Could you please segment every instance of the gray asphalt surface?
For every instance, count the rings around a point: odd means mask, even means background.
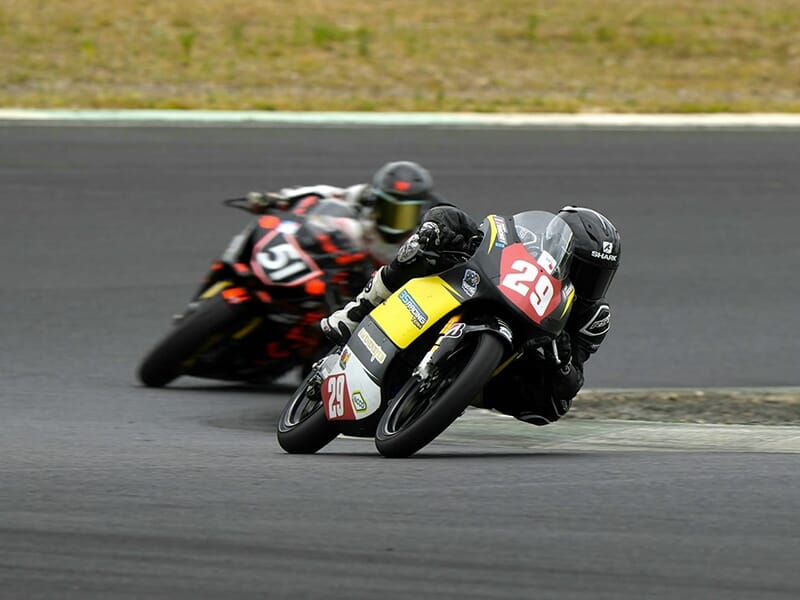
[[[274,440],[274,424],[290,387],[263,390],[190,380],[159,391],[139,388],[132,375],[141,356],[169,326],[169,315],[182,307],[209,262],[247,219],[216,201],[245,191],[308,182],[350,183],[362,179],[383,161],[408,156],[430,166],[443,193],[475,214],[586,202],[607,213],[623,231],[624,255],[613,293],[615,328],[601,352],[587,367],[587,386],[600,387],[797,385],[798,209],[800,138],[795,132],[623,132],[520,130],[197,128],[158,129],[0,126],[0,254],[4,259],[0,302],[0,598],[243,597],[632,598],[797,598],[800,592],[798,571],[800,488],[796,454],[570,450],[440,442],[408,461],[385,461],[363,440],[338,440],[317,457],[282,455]],[[518,424],[532,439],[538,430]]]

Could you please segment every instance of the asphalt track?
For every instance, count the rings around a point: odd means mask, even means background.
[[[250,189],[269,189],[290,183],[359,181],[384,160],[408,157],[430,166],[443,193],[477,215],[534,206],[555,209],[566,203],[589,203],[611,216],[623,233],[624,255],[612,296],[615,330],[587,368],[587,385],[594,387],[797,386],[798,208],[800,137],[795,131],[621,131],[409,129],[38,127],[0,125],[0,253],[2,266],[0,360],[0,598],[318,598],[797,598],[800,594],[800,481],[796,429],[673,428],[655,438],[641,426],[561,424],[539,429],[474,413],[413,460],[380,460],[368,441],[339,439],[317,457],[283,455],[274,441],[274,422],[292,382],[266,390],[187,380],[165,390],[143,390],[134,380],[135,365],[187,299],[204,268],[245,220],[216,201]]]

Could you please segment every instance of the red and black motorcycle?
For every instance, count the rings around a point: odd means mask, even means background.
[[[269,382],[299,366],[306,370],[330,349],[317,325],[320,319],[355,295],[365,284],[375,266],[354,240],[353,228],[358,226],[353,208],[340,201],[313,197],[298,203],[289,211],[270,209],[253,220],[243,232],[234,238],[219,260],[214,262],[200,289],[183,314],[177,316],[172,329],[144,358],[138,369],[139,380],[149,387],[162,387],[182,375],[223,380],[249,382]],[[248,210],[245,197],[223,201],[228,206]]]

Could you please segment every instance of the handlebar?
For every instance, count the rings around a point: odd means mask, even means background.
[[[236,198],[226,199],[222,201],[222,204],[227,207],[240,209],[252,214],[252,210],[248,206],[246,197]]]
[[[455,259],[454,262],[462,262],[468,260],[473,254],[462,250],[451,250],[429,249],[425,250],[420,250],[420,254],[425,258],[431,260],[429,261],[437,262],[443,258],[447,257],[448,258]]]

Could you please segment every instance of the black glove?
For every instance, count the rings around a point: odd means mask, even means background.
[[[456,232],[446,225],[432,221],[427,221],[422,223],[418,231],[419,246],[424,250],[449,249],[463,250],[466,245],[466,241],[463,235]]]
[[[557,367],[563,370],[568,369],[571,361],[572,351],[572,347],[569,334],[564,330],[552,343],[544,346],[543,349],[546,362],[553,367]]]

